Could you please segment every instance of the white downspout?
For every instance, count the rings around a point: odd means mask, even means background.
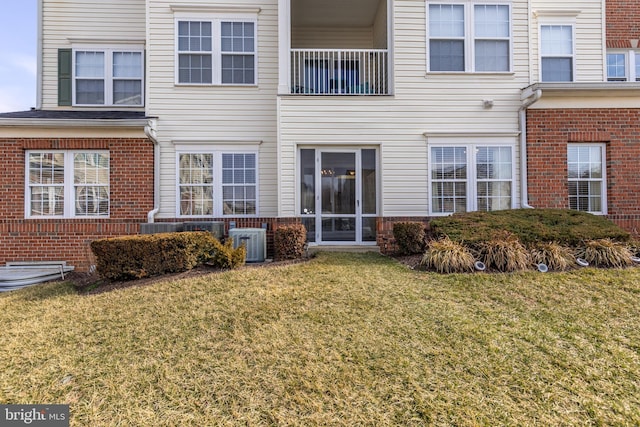
[[[520,176],[521,188],[521,207],[527,209],[533,209],[534,207],[528,204],[528,182],[527,171],[528,173],[527,150],[526,113],[527,108],[534,103],[539,100],[542,95],[542,91],[538,89],[531,95],[523,101],[519,111],[520,141],[520,170],[521,178]]]
[[[150,119],[144,129],[145,135],[154,143],[154,205],[153,209],[147,213],[148,223],[154,223],[154,217],[158,214],[160,207],[160,149],[157,137],[157,119]]]
[[[42,110],[43,98],[42,92],[43,84],[43,31],[43,0],[38,0],[37,7],[37,23],[38,27],[37,34],[37,67],[36,90],[36,110]]]

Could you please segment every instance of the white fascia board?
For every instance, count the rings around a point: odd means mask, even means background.
[[[38,119],[0,118],[0,127],[36,127],[59,128],[84,127],[93,128],[117,128],[122,127],[133,128],[137,127],[144,128],[148,123],[149,119],[125,119],[121,120],[113,119]]]

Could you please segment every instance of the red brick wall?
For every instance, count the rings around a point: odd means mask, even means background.
[[[568,208],[567,160],[567,143],[606,143],[608,213],[610,218],[628,230],[637,233],[640,229],[640,109],[550,109],[548,110],[528,110],[527,115],[527,130],[528,180],[529,202],[533,207],[548,208]]]
[[[0,266],[9,261],[44,261],[63,260],[80,271],[86,271],[94,262],[89,245],[93,239],[139,233],[139,223],[147,221],[147,212],[153,208],[153,144],[147,139],[118,139],[0,139],[0,150],[3,154],[3,166],[0,171]],[[80,149],[110,150],[110,217],[106,219],[25,219],[25,150],[75,150]]]
[[[630,39],[640,39],[640,0],[606,0],[606,26],[607,48],[631,48]]]

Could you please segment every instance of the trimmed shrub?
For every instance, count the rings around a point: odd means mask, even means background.
[[[585,259],[591,265],[598,267],[614,267],[616,268],[628,266],[632,263],[631,259],[632,253],[624,244],[607,239],[585,241],[582,246],[578,248],[576,253],[578,257]]]
[[[275,259],[280,261],[281,260],[298,259],[303,257],[305,252],[306,236],[306,229],[303,224],[293,224],[289,225],[281,226],[275,230],[274,237],[274,245]]]
[[[228,238],[223,244],[215,238],[213,242],[213,252],[207,264],[220,268],[227,269],[232,269],[237,268],[245,264],[246,258],[246,246],[243,244],[234,249],[232,238]]]
[[[528,268],[529,264],[529,256],[524,246],[514,234],[508,232],[496,233],[493,238],[485,242],[482,242],[477,245],[479,254],[482,262],[488,267],[503,272],[510,272],[524,270]]]
[[[171,273],[186,271],[205,263],[220,268],[235,268],[244,265],[246,257],[246,249],[243,245],[234,250],[233,241],[229,239],[223,244],[209,232],[183,232],[181,233],[164,233],[130,236],[97,240],[91,243],[91,248],[97,260],[97,270],[101,277],[111,280],[131,280]]]
[[[425,239],[426,235],[425,230],[425,224],[418,222],[399,222],[393,224],[393,234],[396,242],[399,248],[400,253],[408,255],[422,253],[425,247]]]
[[[469,272],[474,270],[474,257],[468,248],[461,244],[450,240],[446,237],[441,239],[432,241],[428,244],[427,249],[421,261],[421,265],[427,268],[433,269],[440,273],[456,273]]]
[[[551,270],[560,271],[565,270],[571,267],[575,264],[575,258],[571,249],[554,242],[543,242],[533,245],[530,250],[532,262],[535,264],[545,264]]]
[[[208,232],[191,232],[189,233],[163,233],[146,235],[126,236],[115,238],[95,240],[90,244],[97,261],[97,271],[104,278],[112,280],[129,280],[189,270],[208,259],[216,239]]]
[[[527,244],[542,242],[558,242],[567,246],[577,246],[585,240],[602,239],[606,238],[624,243],[630,239],[630,234],[602,216],[593,215],[585,212],[565,209],[516,209],[487,212],[473,212],[453,215],[432,220],[430,224],[433,233],[437,236],[448,236],[454,241],[467,243],[471,245],[490,240],[503,229],[515,234],[522,243]]]

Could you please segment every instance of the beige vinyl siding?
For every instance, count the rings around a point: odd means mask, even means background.
[[[261,1],[256,0],[236,1],[229,8],[260,8],[257,18],[257,46],[258,70],[257,85],[239,86],[201,85],[191,86],[175,84],[175,15],[170,6],[180,4],[211,6],[212,2],[202,0],[185,2],[172,0],[148,2],[150,41],[148,45],[147,115],[159,117],[157,131],[161,154],[161,208],[158,218],[175,218],[177,208],[176,193],[176,144],[195,145],[205,150],[215,146],[224,146],[225,151],[244,150],[256,147],[245,145],[251,142],[260,142],[258,162],[259,216],[277,216],[277,114],[276,99],[278,79],[277,0]],[[188,12],[195,19],[206,16],[197,12]]]
[[[539,46],[539,28],[541,24],[574,24],[575,52],[574,50],[575,66],[574,82],[583,82],[604,81],[604,67],[605,53],[603,47],[603,41],[605,37],[604,18],[602,12],[602,2],[598,0],[567,0],[560,3],[551,0],[541,1],[537,0],[532,2],[531,39],[532,82],[540,81]]]
[[[372,28],[292,28],[291,43],[292,48],[307,49],[315,48],[332,49],[354,49],[371,48],[373,45],[373,33]]]
[[[486,134],[507,135],[513,141],[515,170],[513,196],[517,207],[519,203],[518,111],[521,104],[520,89],[529,86],[527,2],[519,1],[512,3],[513,53],[513,73],[426,73],[426,6],[424,0],[394,1],[394,17],[395,93],[390,96],[323,97],[305,96],[283,96],[281,102],[281,216],[297,214],[297,201],[296,148],[302,146],[325,146],[333,144],[380,147],[381,159],[381,216],[429,215],[428,160],[429,145],[424,133],[439,134],[464,134],[470,144]],[[483,109],[484,99],[494,100],[493,109]]]
[[[95,45],[108,45],[115,41],[122,43],[128,41],[135,43],[144,44],[145,36],[145,0],[69,0],[63,1],[43,0],[43,60],[42,64],[43,78],[43,97],[42,101],[44,109],[53,109],[58,108],[58,98],[57,51],[61,48],[72,48],[72,42],[84,42]]]

